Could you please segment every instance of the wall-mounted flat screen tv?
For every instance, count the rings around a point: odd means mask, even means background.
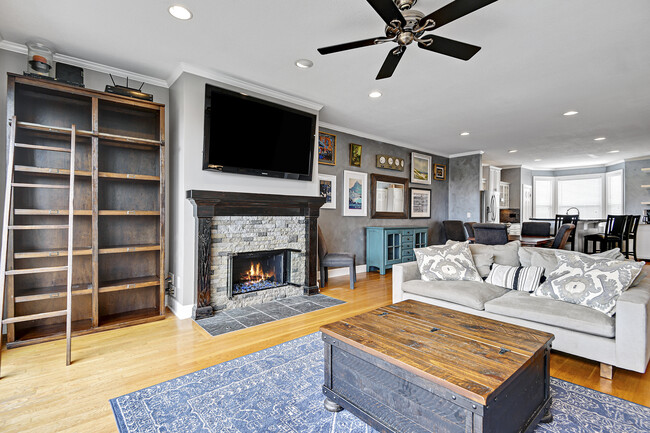
[[[311,180],[315,142],[316,115],[206,84],[205,100],[203,169],[234,173],[302,180]]]

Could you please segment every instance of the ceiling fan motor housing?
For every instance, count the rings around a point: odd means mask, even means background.
[[[394,0],[394,2],[399,9],[403,11],[409,9],[417,3],[417,0]]]

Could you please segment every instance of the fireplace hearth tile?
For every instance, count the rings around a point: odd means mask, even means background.
[[[297,296],[295,296],[276,300],[275,302],[278,302],[284,305],[290,306],[306,302],[309,302],[310,300],[313,296],[301,295]]]
[[[244,325],[233,319],[228,317],[224,319],[217,319],[218,315],[214,317],[197,321],[198,324],[203,327],[206,331],[212,335],[219,335],[238,330],[247,328]]]
[[[232,318],[237,318],[249,315],[258,312],[254,307],[250,306],[246,307],[245,307],[229,310],[224,310],[223,313],[224,313]]]
[[[304,297],[310,302],[316,303],[316,304],[327,307],[332,306],[339,305],[345,303],[345,302],[335,298],[332,298],[328,296],[320,294]]]
[[[277,320],[293,316],[302,313],[294,309],[275,301],[259,305],[254,308],[272,317]]]
[[[306,312],[316,311],[324,308],[323,306],[313,302],[301,302],[303,303],[298,303],[290,306],[290,307],[299,311],[302,313],[308,313]]]
[[[267,314],[260,312],[255,313],[244,316],[240,317],[239,316],[236,320],[245,326],[250,327],[270,322],[276,320],[276,319]]]

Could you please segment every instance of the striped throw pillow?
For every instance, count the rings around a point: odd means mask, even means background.
[[[540,285],[540,281],[544,273],[544,268],[535,266],[530,266],[524,267],[522,266],[516,267],[504,265],[494,264],[485,282],[498,286],[511,289],[528,292],[532,292]]]

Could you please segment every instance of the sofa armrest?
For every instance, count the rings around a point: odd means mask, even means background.
[[[420,280],[421,277],[418,266],[416,261],[392,265],[392,283],[393,303],[401,302],[403,299],[402,283],[406,281],[415,280]]]
[[[616,349],[617,365],[627,369],[643,373],[650,359],[650,277],[646,277],[638,286],[628,289],[618,299],[616,307]],[[648,266],[645,266],[645,271],[648,272]]]

